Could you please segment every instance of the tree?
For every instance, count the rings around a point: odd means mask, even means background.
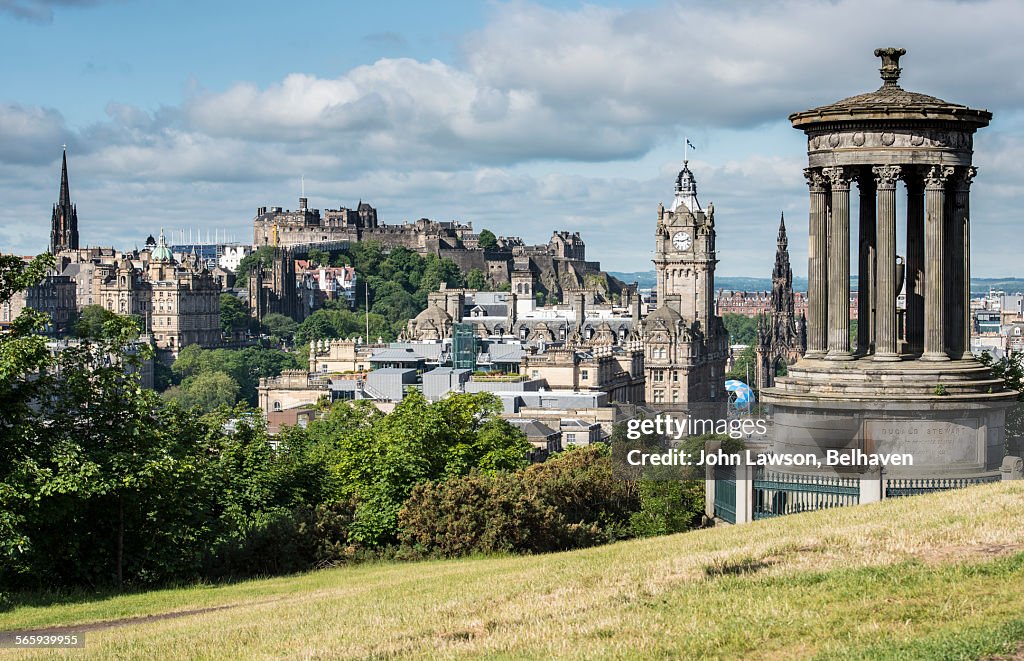
[[[110,337],[109,332],[117,333],[118,325],[110,326],[110,322],[120,319],[127,319],[140,333],[143,329],[141,317],[134,315],[119,315],[100,306],[93,304],[84,307],[74,327],[75,335],[80,338],[102,339]]]
[[[116,316],[113,312],[107,310],[100,305],[92,304],[84,307],[79,315],[74,327],[74,332],[77,337],[84,338],[101,338],[103,335],[103,327],[106,322]]]
[[[203,412],[210,412],[222,407],[232,407],[237,403],[240,390],[239,384],[226,373],[217,371],[207,371],[188,377],[178,386],[173,386],[163,393],[164,401],[177,403],[181,408],[186,410],[197,407]]]
[[[695,527],[704,511],[704,483],[699,480],[653,480],[645,479],[639,481],[640,510],[630,517],[630,523],[634,534],[641,537],[670,534],[685,531]]]
[[[264,316],[262,324],[264,329],[271,337],[281,341],[290,342],[294,336],[299,326],[298,322],[284,315],[277,313],[271,313]]]
[[[119,586],[125,581],[127,522],[143,494],[161,491],[174,478],[176,435],[163,435],[164,421],[155,392],[139,387],[138,362],[152,356],[148,345],[132,345],[139,331],[132,319],[116,318],[106,321],[103,339],[87,339],[58,351],[54,359],[55,369],[37,376],[43,387],[38,418],[26,422],[26,431],[36,440],[30,447],[21,447],[13,462],[34,495],[30,505],[18,507],[23,514],[28,548],[21,560],[40,578],[110,578]]]
[[[489,288],[489,283],[486,277],[482,271],[478,269],[472,269],[466,277],[466,284],[467,288],[479,291],[487,291]]]
[[[497,239],[494,233],[488,229],[484,229],[480,232],[478,241],[481,248],[489,250],[497,248]]]
[[[757,318],[735,313],[725,313],[723,316],[723,321],[730,338],[730,344],[739,344],[754,345],[757,341]]]
[[[734,379],[742,381],[746,383],[755,379],[756,375],[756,351],[753,344],[745,348],[736,358],[732,369],[727,376],[728,379]]]
[[[256,250],[242,258],[236,271],[236,275],[235,286],[239,288],[247,286],[249,277],[252,270],[258,263],[266,267],[271,266],[273,262],[274,250],[273,246],[262,246]]]
[[[330,262],[330,256],[328,252],[318,248],[309,249],[307,256],[310,263],[315,266],[328,266]]]
[[[427,481],[461,475],[477,470],[493,473],[524,467],[530,447],[522,433],[494,415],[501,409],[498,400],[490,393],[458,394],[431,405],[418,392],[411,392],[386,418],[366,403],[336,403],[325,419],[311,422],[305,431],[311,445],[321,448],[341,495],[357,499],[349,534],[352,541],[371,548],[385,546],[397,540],[398,513],[415,485]]]
[[[991,369],[993,377],[1005,380],[1007,388],[1019,393],[1016,404],[1007,410],[1005,424],[1007,447],[1015,452],[1019,450],[1015,446],[1021,443],[1024,438],[1024,363],[1020,354],[1012,354],[995,361],[989,352],[984,351],[979,358],[979,362]]]
[[[39,407],[33,405],[45,384],[37,375],[53,362],[41,333],[50,319],[45,315],[26,307],[12,323],[8,332],[0,334],[0,432],[4,439],[0,446],[0,557],[13,568],[23,566],[20,557],[31,543],[25,528],[25,510],[34,495],[30,479],[24,467],[34,464],[40,445],[39,433],[42,422]],[[18,256],[0,254],[0,305],[9,302],[15,294],[41,281],[54,262],[52,255],[44,254],[27,263]]]
[[[191,405],[192,401],[188,396],[186,382],[201,374],[220,373],[229,376],[238,388],[232,392],[235,398],[229,402],[232,406],[239,397],[254,406],[257,402],[257,389],[260,378],[278,376],[284,369],[304,369],[306,365],[305,355],[285,352],[274,348],[248,347],[241,349],[204,349],[196,345],[190,345],[180,351],[177,359],[170,368],[176,380],[183,387],[167,393],[167,397]]]
[[[237,296],[223,292],[220,296],[220,324],[222,332],[229,336],[253,328],[255,322],[250,315],[247,307]]]

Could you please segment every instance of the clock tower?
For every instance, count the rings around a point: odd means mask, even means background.
[[[705,212],[698,203],[696,183],[686,161],[676,180],[674,201],[668,210],[659,204],[654,263],[657,274],[658,305],[667,304],[688,319],[706,325],[714,312],[714,272],[717,261],[715,251],[714,209],[711,204]]]
[[[692,408],[695,403],[724,401],[724,375],[729,341],[721,319],[716,315],[714,299],[714,271],[717,264],[713,204],[704,210],[698,201],[696,181],[685,160],[676,180],[674,199],[669,209],[659,204],[655,238],[655,265],[657,277],[657,309],[643,321],[642,338],[646,346],[645,366],[647,403],[667,410]]]

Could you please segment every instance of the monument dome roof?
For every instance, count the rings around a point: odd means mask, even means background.
[[[839,121],[908,120],[939,122],[962,122],[976,128],[987,126],[992,116],[988,110],[974,109],[964,105],[948,102],[933,96],[906,90],[897,84],[902,70],[899,66],[899,58],[907,52],[901,48],[875,49],[875,55],[882,58],[881,76],[884,84],[877,90],[845,98],[830,104],[791,114],[789,118],[795,128],[805,129],[814,124]]]

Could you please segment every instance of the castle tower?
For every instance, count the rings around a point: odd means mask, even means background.
[[[68,178],[66,152],[66,148],[63,153],[60,189],[58,202],[53,207],[51,223],[50,253],[55,255],[64,250],[73,250],[79,248],[79,238],[77,212],[76,207],[71,203]]]

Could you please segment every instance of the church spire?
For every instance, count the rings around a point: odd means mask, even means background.
[[[62,155],[61,179],[58,203],[53,208],[51,222],[51,229],[50,252],[55,255],[64,250],[73,250],[79,248],[79,240],[77,211],[70,198],[66,150],[65,146]]]
[[[66,148],[63,150],[62,161],[61,180],[58,205],[63,206],[70,205],[70,195],[69,188],[67,167]]]
[[[792,272],[788,249],[788,239],[784,222],[784,213],[780,219],[780,223],[777,240],[777,251],[773,273],[772,310],[785,313],[791,318],[794,310],[794,297],[792,289]]]
[[[780,224],[778,234],[777,243],[780,251],[785,250],[788,258],[788,239],[784,219],[784,212],[782,212],[780,216]]]

